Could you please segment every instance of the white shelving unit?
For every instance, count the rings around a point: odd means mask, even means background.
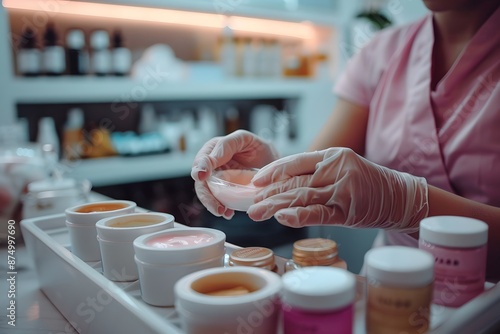
[[[231,79],[213,82],[192,82],[188,81],[156,83],[152,78],[148,84],[128,78],[114,77],[108,77],[98,78],[90,76],[86,77],[68,77],[59,77],[15,78],[12,84],[12,99],[18,103],[68,103],[91,102],[108,102],[132,100],[137,101],[161,101],[191,99],[244,99],[267,98],[300,98],[309,88],[315,84],[315,80],[303,79]]]
[[[282,155],[305,151],[317,131],[332,109],[334,98],[331,92],[331,82],[308,79],[252,79],[240,78],[209,81],[190,81],[172,82],[158,80],[147,83],[127,77],[69,77],[71,76],[26,78],[14,76],[10,37],[9,17],[6,9],[0,5],[0,36],[8,36],[0,40],[0,124],[11,124],[17,120],[17,104],[52,104],[107,103],[188,100],[201,100],[264,99],[270,98],[297,99],[296,123],[301,126],[299,135],[289,148],[282,149]],[[130,157],[116,157],[84,160],[78,161],[70,166],[70,175],[88,179],[96,186],[103,186],[134,182],[155,180],[189,175],[194,155],[190,153],[177,153]],[[266,18],[295,22],[308,21],[312,24],[334,26],[339,18],[329,11],[284,11],[280,8],[266,7],[260,8],[253,3],[243,1],[227,15],[237,15]],[[191,0],[175,0],[167,2],[159,0],[85,0],[89,2],[147,6],[215,13],[216,9],[213,1]],[[222,1],[225,3],[238,4],[238,1]],[[330,8],[339,8],[335,5]]]

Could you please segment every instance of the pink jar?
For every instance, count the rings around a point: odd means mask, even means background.
[[[356,283],[355,276],[344,269],[329,267],[307,267],[288,272],[282,276],[283,287],[281,299],[282,303],[284,334],[301,334],[305,333],[326,334],[351,334],[353,329],[355,289]]]
[[[421,221],[420,226],[419,248],[429,252],[434,256],[435,260],[434,272],[435,276],[433,303],[446,306],[459,307],[483,292],[485,283],[487,249],[488,225],[479,220],[465,217],[451,216],[436,216],[427,218]]]

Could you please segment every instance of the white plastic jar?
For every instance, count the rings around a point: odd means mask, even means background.
[[[115,281],[131,281],[139,279],[138,272],[134,257],[133,241],[139,236],[169,229],[174,228],[174,216],[164,213],[149,212],[145,213],[133,213],[115,217],[104,218],[98,221],[96,225],[97,231],[97,237],[100,248],[103,273],[106,278]]]
[[[280,276],[268,270],[252,267],[228,267],[207,269],[190,274],[179,280],[175,286],[176,301],[175,306],[180,318],[183,332],[191,334],[247,333],[276,334],[277,330],[280,311],[279,302],[279,293],[282,286]]]
[[[71,251],[82,260],[88,262],[93,262],[100,261],[101,257],[99,245],[97,238],[96,224],[99,220],[104,218],[126,214],[135,212],[136,207],[136,203],[131,201],[117,200],[110,200],[78,205],[65,210],[66,220],[66,225],[68,229],[71,246]]]
[[[207,228],[191,228],[187,229],[174,229],[141,236],[134,240],[135,260],[138,268],[142,299],[147,303],[156,306],[173,306],[175,301],[173,289],[176,282],[181,278],[191,273],[204,269],[216,267],[223,267],[225,250],[225,234],[218,230]]]

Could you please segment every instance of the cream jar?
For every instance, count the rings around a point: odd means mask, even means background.
[[[97,238],[96,222],[104,218],[126,214],[134,212],[137,204],[131,201],[119,200],[110,200],[97,202],[74,206],[65,210],[66,221],[66,225],[68,229],[72,252],[81,259],[86,262],[101,261],[99,245]]]
[[[414,248],[399,246],[387,246],[369,250],[365,256],[365,263],[367,272],[366,330],[368,334],[388,334],[413,333],[418,334],[426,332],[429,328],[430,310],[433,288],[433,277],[434,258],[427,252]]]
[[[182,328],[185,333],[193,334],[248,333],[271,334],[277,333],[280,310],[279,303],[279,294],[281,287],[281,281],[280,276],[267,270],[251,267],[231,267],[227,268],[212,268],[193,273],[179,280],[175,286],[176,301],[175,306],[180,318]]]
[[[296,241],[293,245],[292,259],[287,261],[285,268],[286,272],[309,266],[327,266],[336,267],[344,269],[347,269],[347,263],[338,256],[338,252],[337,243],[333,240],[321,238],[310,238]]]
[[[96,223],[97,233],[97,237],[100,247],[103,273],[105,277],[113,281],[131,281],[139,279],[137,267],[134,259],[135,251],[134,253],[133,241],[139,236],[164,230],[169,229],[174,227],[174,218],[171,214],[149,212],[147,213],[135,213],[101,219]]]
[[[435,259],[434,271],[435,275],[433,303],[453,307],[459,307],[484,292],[486,270],[488,225],[479,220],[466,217],[450,216],[436,216],[423,219],[420,224],[419,248],[432,254]]]
[[[270,249],[262,247],[248,247],[235,250],[229,255],[228,264],[230,266],[239,266],[256,267],[276,272],[278,271],[277,266],[275,260],[274,252]]]
[[[353,330],[354,314],[354,304],[356,288],[356,280],[354,275],[347,271],[339,268],[313,266],[288,272],[282,276],[283,288],[281,294],[281,299],[283,314],[283,324],[284,334],[300,334],[304,333],[327,334],[333,333],[340,334],[351,334]]]
[[[223,266],[225,250],[225,234],[218,230],[207,228],[191,228],[189,229],[174,229],[141,236],[134,240],[135,261],[138,268],[142,299],[147,303],[156,306],[174,306],[174,299],[173,286],[181,278],[191,273],[204,269]]]

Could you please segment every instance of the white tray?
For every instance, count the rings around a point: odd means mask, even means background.
[[[68,232],[66,227],[64,214],[22,220],[21,226],[26,245],[37,270],[40,288],[66,319],[81,333],[182,333],[177,313],[173,307],[155,307],[141,301],[139,281],[119,283],[111,281],[101,275],[101,262],[85,262],[71,253]],[[498,284],[459,309],[448,308],[433,305],[431,309],[431,323],[432,333],[470,334],[483,332],[500,317],[500,288]],[[354,334],[364,334],[364,308],[357,303]],[[226,249],[228,253],[239,247],[226,243]],[[277,258],[278,267],[283,270],[285,259]]]

